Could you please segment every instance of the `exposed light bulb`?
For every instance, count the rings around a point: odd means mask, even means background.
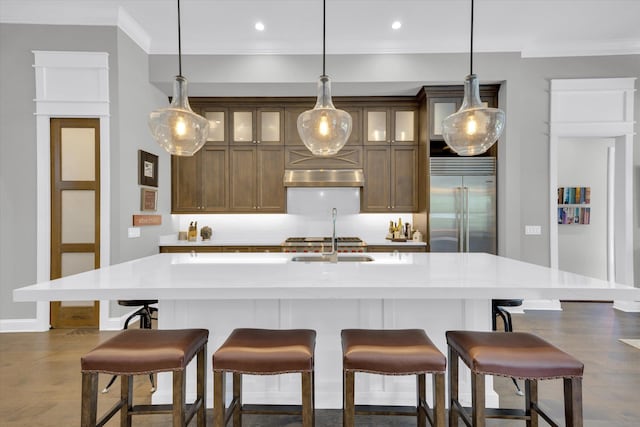
[[[402,27],[402,23],[399,21],[394,21],[391,26],[393,30],[397,30],[401,28]]]
[[[265,25],[261,22],[256,22],[254,28],[258,31],[264,31],[265,29]]]
[[[477,123],[474,116],[470,116],[466,124],[466,134],[469,135],[474,135],[477,131]]]
[[[185,135],[187,131],[186,123],[182,117],[179,117],[176,123],[174,128],[175,134],[176,136],[181,137]]]
[[[322,115],[320,119],[318,129],[318,133],[323,136],[327,136],[329,133],[329,124],[326,115]]]

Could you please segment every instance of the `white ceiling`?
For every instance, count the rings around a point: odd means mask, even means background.
[[[617,54],[640,54],[640,0],[475,0],[474,50],[486,52],[521,52],[524,57]],[[184,54],[319,54],[322,48],[322,0],[181,0],[182,18],[182,46]],[[469,52],[469,36],[470,0],[327,0],[327,54]],[[118,25],[150,54],[173,54],[177,52],[177,13],[175,0],[0,0],[0,22],[78,25]],[[393,20],[402,21],[402,29],[395,31],[390,29]],[[266,27],[264,32],[254,30],[255,21],[262,21]]]

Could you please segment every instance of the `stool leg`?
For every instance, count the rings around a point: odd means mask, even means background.
[[[471,372],[472,403],[472,427],[485,427],[485,376],[481,374]]]
[[[312,393],[313,384],[311,372],[301,372],[302,390],[302,423],[303,427],[312,427],[314,423],[314,413]]]
[[[354,381],[355,371],[343,371],[343,388],[344,386],[343,394],[344,398],[343,407],[343,427],[353,427],[355,422],[354,387]]]
[[[133,376],[127,375],[120,375],[121,385],[121,398],[122,406],[120,410],[121,421],[120,422],[121,427],[131,427],[132,416],[130,411],[132,407],[133,393]]]
[[[102,391],[102,393],[108,393],[108,392],[110,388],[113,384],[117,378],[117,376],[115,375],[113,375],[107,385]]]
[[[214,425],[217,427],[225,427],[225,412],[226,408],[225,399],[225,372],[219,371],[214,371]]]
[[[82,387],[81,410],[81,427],[95,427],[97,419],[97,400],[98,378],[98,373],[86,372],[82,372]]]
[[[537,380],[533,380],[527,379],[525,382],[525,409],[526,415],[530,416],[530,418],[526,423],[526,427],[538,427],[538,413],[534,406],[534,404],[537,408],[538,403]]]
[[[432,378],[433,384],[433,408],[434,414],[433,416],[435,424],[433,427],[445,427],[445,373],[434,373]]]
[[[231,405],[233,405],[232,409],[233,413],[233,427],[241,427],[242,425],[242,374],[233,372],[233,396]]]
[[[582,378],[564,378],[564,388],[565,422],[567,427],[583,427],[582,395]]]
[[[196,400],[201,400],[201,405],[197,412],[197,427],[206,427],[206,402],[207,404],[206,396],[206,351],[207,347],[205,343],[197,355],[197,395]],[[150,378],[153,378],[152,374]]]
[[[449,427],[458,427],[458,417],[459,419],[458,410],[456,404],[458,401],[458,389],[459,363],[458,354],[450,345],[448,348],[448,354],[449,368],[448,372],[449,380]]]
[[[417,427],[426,427],[426,405],[422,402],[426,402],[426,374],[416,374],[417,402]]]
[[[186,393],[185,370],[179,370],[177,371],[173,371],[173,403],[172,407],[173,419],[173,427],[185,427],[185,407],[186,403],[185,398]]]

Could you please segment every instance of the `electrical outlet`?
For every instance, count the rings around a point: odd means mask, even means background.
[[[525,228],[525,235],[541,235],[541,226],[537,225],[526,225]]]
[[[140,237],[141,234],[140,229],[139,227],[129,227],[128,230],[128,238],[136,238]]]

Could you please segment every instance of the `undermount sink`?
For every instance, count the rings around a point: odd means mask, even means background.
[[[314,256],[294,256],[291,260],[295,262],[332,262],[332,257],[327,255],[316,255]],[[368,256],[364,255],[360,255],[356,256],[337,256],[337,262],[367,262],[374,261],[374,259]]]

